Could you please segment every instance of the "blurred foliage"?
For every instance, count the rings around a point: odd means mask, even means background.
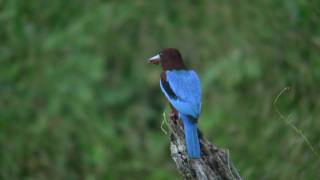
[[[301,137],[280,118],[273,106],[274,99],[283,88],[288,86],[292,89],[280,97],[277,103],[281,112],[288,116],[287,120],[302,131],[314,147],[316,152],[320,152],[320,99],[318,95],[320,88],[320,0],[292,0],[232,1],[228,0],[204,1],[100,1],[74,1],[0,0],[0,179],[181,179],[170,156],[168,138],[160,129],[162,115],[167,103],[158,86],[160,68],[146,63],[146,59],[164,47],[175,47],[180,49],[188,65],[199,72],[203,89],[203,111],[199,125],[207,138],[230,151],[231,156],[244,179],[319,179],[320,158],[314,155]]]

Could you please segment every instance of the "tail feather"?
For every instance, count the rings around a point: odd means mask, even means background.
[[[197,127],[197,123],[188,118],[188,116],[180,114],[180,117],[183,122],[184,126],[185,136],[187,151],[189,157],[193,159],[201,158],[200,157],[200,146],[198,136]]]

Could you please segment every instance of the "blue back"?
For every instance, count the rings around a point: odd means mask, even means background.
[[[200,81],[195,71],[189,70],[172,70],[170,71],[166,71],[166,77],[168,84],[169,82],[170,87],[177,97],[178,98],[170,98],[169,94],[167,93],[161,83],[160,81],[160,85],[161,89],[166,96],[167,98],[170,102],[179,112],[184,114],[186,115],[190,115],[195,118],[197,119],[198,118],[201,111],[201,88]]]

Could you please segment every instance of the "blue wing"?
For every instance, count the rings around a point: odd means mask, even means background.
[[[201,109],[201,88],[200,81],[197,75],[194,71],[190,70],[174,70],[166,72],[166,77],[167,81],[160,80],[160,85],[161,89],[172,105],[181,113],[186,115],[190,115],[197,119],[200,113]]]

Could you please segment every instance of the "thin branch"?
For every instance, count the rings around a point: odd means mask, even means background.
[[[314,148],[308,139],[304,134],[301,129],[298,128],[291,122],[289,120],[290,115],[286,116],[280,111],[277,105],[277,103],[280,97],[286,92],[290,90],[290,87],[285,87],[277,96],[273,102],[273,105],[276,111],[282,120],[298,134],[304,141],[316,157],[320,160],[320,156],[319,154]]]

